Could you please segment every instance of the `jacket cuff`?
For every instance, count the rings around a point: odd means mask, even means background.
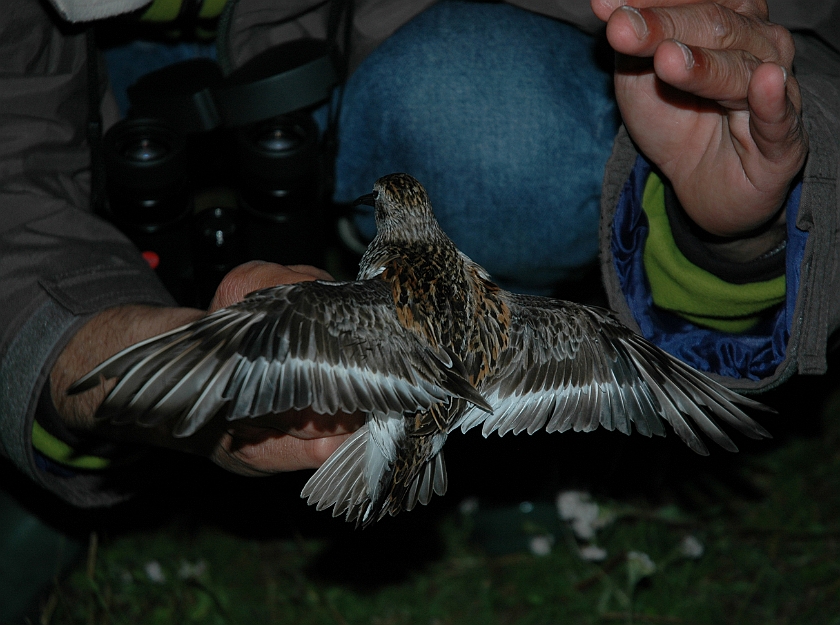
[[[39,305],[17,332],[0,360],[0,388],[6,389],[0,407],[0,452],[37,484],[68,502],[79,507],[110,506],[126,499],[145,481],[140,464],[126,462],[135,457],[130,450],[110,448],[98,445],[62,428],[54,409],[49,392],[49,374],[56,359],[66,343],[89,318],[93,311],[70,310],[61,302],[44,294]],[[107,307],[130,303],[167,304],[170,300],[160,286],[151,281],[147,284],[142,280],[132,281],[138,288],[122,287],[106,304],[104,295],[93,298]],[[81,308],[91,308],[90,300],[83,304],[74,298],[82,296],[82,282],[103,294],[106,286],[89,276],[84,281],[53,282],[53,292],[62,294],[64,303],[77,304]],[[104,472],[105,463],[96,459],[108,456],[121,461],[110,462]]]
[[[785,252],[787,245],[786,233],[782,231],[781,239],[768,251],[751,260],[744,262],[736,262],[719,253],[716,249],[722,245],[721,239],[704,231],[689,218],[679,201],[671,185],[666,182],[663,184],[665,212],[672,236],[677,249],[689,262],[728,283],[740,285],[768,281],[785,275]],[[736,246],[739,241],[732,241]]]
[[[761,320],[763,313],[785,301],[785,256],[784,251],[746,263],[734,263],[718,257],[710,260],[712,253],[703,251],[703,243],[689,232],[683,232],[683,243],[689,242],[694,258],[689,257],[678,243],[673,222],[667,208],[667,185],[655,172],[651,172],[645,181],[642,196],[642,208],[649,224],[649,233],[644,245],[644,265],[654,304],[689,320],[696,324],[725,332],[738,333],[750,330]],[[732,273],[738,273],[739,282],[725,279]]]
[[[725,332],[700,325],[655,304],[652,297],[650,279],[643,257],[650,230],[648,218],[642,207],[643,197],[651,170],[651,165],[634,151],[629,141],[619,144],[613,159],[622,159],[622,167],[610,170],[605,178],[604,218],[602,222],[602,239],[604,244],[603,269],[611,304],[623,320],[639,331],[644,337],[695,368],[711,374],[738,389],[751,390],[778,374],[778,367],[784,361],[800,285],[800,269],[809,232],[797,228],[801,187],[797,186],[791,193],[786,209],[788,243],[786,253],[785,302],[769,311],[758,324],[745,333]]]
[[[52,397],[49,384],[45,382],[35,412],[32,433],[32,446],[36,454],[40,455],[40,464],[50,472],[66,475],[70,472],[103,470],[135,458],[139,449],[132,445],[117,443],[99,438],[89,432],[81,432],[67,427],[55,408]]]

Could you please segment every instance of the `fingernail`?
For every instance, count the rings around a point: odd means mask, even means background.
[[[648,33],[648,28],[644,18],[641,13],[636,7],[625,6],[621,8],[629,18],[638,38],[642,39],[646,37]]]
[[[788,77],[788,72],[785,67],[781,66],[780,66],[783,73],[783,84],[786,84]]]
[[[695,61],[692,53],[690,49],[684,44],[676,40],[675,42],[683,53],[685,65],[686,69],[690,70],[694,67]]]
[[[627,0],[603,0],[602,4],[611,11],[615,10],[626,5]]]

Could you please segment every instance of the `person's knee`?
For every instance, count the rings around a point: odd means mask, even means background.
[[[398,31],[362,64],[346,88],[335,196],[344,202],[368,191],[373,180],[389,172],[406,171],[425,184],[443,228],[463,250],[495,274],[519,282],[548,283],[561,279],[568,270],[593,260],[597,251],[598,200],[603,170],[615,132],[615,108],[610,96],[609,77],[592,59],[593,40],[570,27],[510,6],[445,2],[435,6]]]

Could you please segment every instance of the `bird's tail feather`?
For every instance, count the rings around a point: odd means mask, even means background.
[[[365,424],[345,441],[313,475],[304,486],[300,496],[320,511],[333,507],[333,517],[344,515],[346,520],[362,527],[366,527],[389,514],[393,516],[402,510],[410,511],[418,504],[427,505],[434,494],[444,495],[449,485],[442,451],[437,452],[420,466],[416,474],[403,481],[395,482],[394,459],[388,459],[380,446],[372,442],[369,425]]]
[[[369,436],[369,429],[366,423],[350,436],[307,481],[301,493],[301,498],[306,498],[308,504],[315,505],[318,512],[334,505],[333,516],[358,514],[357,509],[369,499],[365,471],[367,464],[366,459]]]

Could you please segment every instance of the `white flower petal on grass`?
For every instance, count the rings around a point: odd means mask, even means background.
[[[198,579],[207,571],[207,563],[203,560],[199,560],[194,563],[191,563],[185,560],[182,560],[177,574],[180,579]]]
[[[627,555],[627,559],[631,566],[635,567],[641,573],[645,576],[653,574],[656,570],[656,565],[646,553],[637,551],[630,551]]]
[[[144,571],[149,580],[155,583],[162,584],[166,582],[166,575],[162,567],[158,561],[154,560],[147,562],[144,566]]]
[[[479,507],[479,499],[476,497],[468,497],[461,501],[458,507],[461,514],[467,516],[474,514],[478,511]]]
[[[704,554],[704,546],[694,535],[686,535],[680,543],[680,553],[684,556],[691,559],[698,559]]]
[[[551,552],[554,539],[552,535],[538,535],[532,537],[529,542],[529,546],[531,553],[537,556],[546,556]]]
[[[593,562],[599,562],[605,560],[607,556],[607,551],[603,548],[593,544],[590,544],[579,548],[579,555],[583,560]]]
[[[614,514],[608,510],[604,509],[593,501],[589,493],[580,491],[565,491],[558,494],[556,501],[556,505],[559,517],[571,524],[573,531],[578,538],[584,540],[592,539],[597,531],[612,522],[614,518]]]
[[[572,523],[572,529],[578,538],[588,540],[595,537],[597,527],[596,523],[597,515],[594,519],[589,517],[575,519]]]
[[[629,585],[632,589],[642,579],[651,575],[656,571],[656,565],[646,553],[635,551],[631,551],[627,553],[628,576]]]
[[[585,492],[572,490],[559,493],[556,498],[556,504],[559,515],[561,519],[568,521],[572,520],[581,516],[591,514],[590,509],[593,504],[597,509],[597,504],[591,503],[591,496]]]

